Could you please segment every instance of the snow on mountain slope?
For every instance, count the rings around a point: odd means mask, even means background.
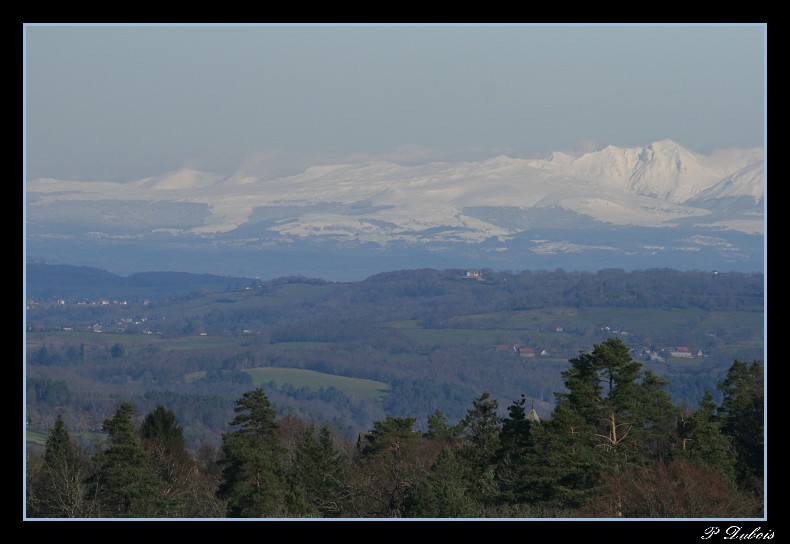
[[[315,236],[382,242],[395,239],[415,241],[438,240],[478,242],[491,237],[503,239],[518,233],[518,226],[507,229],[464,214],[463,208],[483,207],[516,209],[558,208],[618,225],[669,226],[691,217],[702,218],[712,212],[698,204],[706,200],[745,197],[760,199],[764,194],[764,170],[761,150],[728,150],[709,155],[694,154],[669,139],[638,148],[609,147],[577,157],[558,152],[543,160],[529,160],[500,156],[477,162],[437,162],[408,167],[385,161],[312,166],[295,175],[276,178],[258,176],[246,170],[229,176],[186,169],[128,183],[62,181],[42,178],[27,183],[28,206],[42,206],[64,200],[118,202],[120,206],[127,200],[184,202],[206,204],[210,214],[191,233],[204,234],[230,232],[250,222],[259,208],[286,206],[288,217],[266,227],[273,234],[303,238]],[[753,232],[754,224],[744,228],[742,218],[726,227]]]
[[[611,145],[599,151],[587,153],[570,161],[563,155],[542,161],[536,161],[535,165],[544,168],[551,168],[555,173],[574,177],[625,191],[682,204],[712,187],[735,170],[762,162],[762,154],[760,150],[720,152],[715,155],[707,156],[694,153],[671,140],[665,139],[644,147],[632,148],[619,148]],[[762,185],[759,180],[753,179],[755,185]],[[751,193],[756,189],[743,187]]]
[[[765,197],[765,186],[764,181],[765,177],[764,162],[758,162],[747,166],[739,170],[733,174],[724,178],[714,185],[696,195],[695,201],[703,201],[713,199],[751,197],[756,204]]]

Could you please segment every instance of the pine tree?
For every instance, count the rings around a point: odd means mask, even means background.
[[[437,410],[431,415],[427,417],[427,432],[425,436],[427,439],[440,441],[447,445],[454,444],[458,441],[459,431],[459,427],[449,425],[446,415],[441,410]]]
[[[500,436],[500,447],[496,454],[496,477],[501,500],[511,503],[525,502],[529,493],[526,488],[530,485],[527,475],[527,457],[533,448],[531,432],[532,422],[527,418],[526,403],[526,397],[522,394],[519,400],[515,400],[508,408],[508,417],[503,420]]]
[[[764,378],[763,367],[757,360],[749,364],[735,359],[724,380],[718,382],[718,387],[723,393],[723,399],[718,413],[723,422],[722,431],[731,438],[737,456],[736,469],[738,480],[742,485],[755,488],[759,487],[763,477],[764,465]]]
[[[357,497],[352,508],[355,512],[364,517],[401,517],[405,511],[406,503],[414,488],[428,473],[437,453],[433,453],[426,448],[427,443],[419,432],[413,428],[417,418],[388,416],[383,420],[374,422],[373,428],[358,445],[359,455],[356,460],[356,473],[354,493]]]
[[[291,465],[287,479],[288,483],[289,513],[291,517],[339,517],[344,509],[344,500],[346,493],[347,466],[348,458],[336,448],[330,429],[324,425],[318,432],[314,426],[308,426],[294,452],[294,461]]]
[[[89,459],[73,443],[66,429],[62,417],[58,415],[46,443],[46,448],[43,458],[43,464],[33,477],[28,479],[28,517],[60,518],[91,517],[94,513],[92,488],[86,483],[91,467]]]
[[[602,343],[594,345],[592,353],[584,354],[570,360],[571,367],[562,373],[568,393],[558,393],[558,407],[575,413],[580,422],[580,431],[586,433],[592,429],[600,451],[609,455],[604,458],[608,464],[615,466],[644,456],[645,444],[640,441],[640,434],[656,422],[650,419],[662,417],[657,412],[649,414],[651,403],[657,402],[664,408],[671,405],[671,399],[660,391],[664,383],[652,373],[646,376],[642,383],[638,382],[642,365],[631,358],[628,348],[620,339],[611,338]]]
[[[459,424],[461,432],[462,445],[458,455],[463,460],[468,473],[474,498],[484,503],[495,501],[498,493],[495,481],[494,474],[496,463],[496,453],[500,446],[500,433],[503,419],[498,415],[498,400],[490,398],[490,392],[485,392],[473,401],[473,405]]]
[[[731,438],[721,432],[722,423],[716,416],[717,407],[712,393],[708,390],[700,401],[696,411],[688,417],[682,419],[679,424],[679,445],[673,452],[673,458],[687,460],[697,465],[717,471],[731,481],[735,480],[736,455],[731,443]]]
[[[458,459],[455,453],[448,447],[441,451],[429,474],[417,484],[406,502],[404,509],[404,517],[421,518],[460,518],[475,517],[477,506],[471,497],[465,477],[465,467]]]
[[[222,468],[221,481],[216,495],[221,499],[227,501],[227,516],[235,518],[268,517],[281,517],[286,511],[284,496],[284,477],[280,465],[281,447],[277,434],[278,424],[276,420],[276,413],[262,388],[257,388],[246,393],[238,400],[235,409],[237,415],[229,424],[241,427],[237,430],[224,434],[222,448],[224,458],[219,462]]]
[[[583,417],[572,409],[568,401],[560,401],[555,408],[550,419],[532,427],[530,433],[532,447],[527,450],[524,462],[524,484],[521,488],[521,500],[537,504],[544,508],[559,510],[579,508],[595,491],[600,484],[603,471],[600,448],[597,447],[599,440],[594,433],[595,428]]]
[[[184,440],[182,427],[178,424],[175,414],[160,404],[156,409],[145,416],[140,429],[140,435],[146,448],[154,452],[160,457],[166,457],[180,463],[187,462],[189,457]]]
[[[587,424],[593,426],[598,425],[602,409],[602,388],[600,382],[599,369],[596,357],[592,354],[583,353],[569,361],[571,366],[560,373],[567,391],[554,393],[557,400],[557,406],[563,405],[576,414]]]
[[[670,383],[649,370],[644,373],[636,395],[636,403],[631,413],[633,424],[633,440],[625,444],[624,451],[629,455],[628,460],[632,463],[649,464],[654,460],[662,461],[672,448],[672,444],[677,442],[677,411],[668,392],[663,389]]]
[[[145,416],[139,431],[143,447],[150,456],[152,467],[156,472],[162,484],[162,492],[165,503],[165,514],[169,517],[189,517],[187,498],[192,478],[192,463],[183,438],[183,430],[176,420],[175,414],[160,404],[156,409]]]
[[[101,508],[100,517],[123,518],[145,518],[166,516],[163,506],[163,496],[161,484],[151,459],[142,446],[133,424],[134,406],[126,401],[119,406],[113,418],[104,421],[103,428],[110,435],[110,447],[95,456],[99,469],[95,480],[99,488],[99,497]]]
[[[534,451],[531,455],[538,457],[543,465],[528,469],[532,480],[525,495],[536,495],[536,499],[561,507],[579,507],[601,482],[604,470],[621,470],[624,465],[644,457],[645,445],[638,437],[653,425],[650,418],[657,418],[658,414],[648,415],[650,403],[649,393],[655,393],[662,383],[651,373],[641,385],[638,381],[642,365],[631,358],[628,348],[620,339],[612,338],[593,346],[592,353],[582,353],[569,361],[571,366],[561,373],[567,392],[556,392],[557,402],[550,421],[543,425],[538,437],[534,437]],[[660,396],[656,399],[662,404],[668,397]]]

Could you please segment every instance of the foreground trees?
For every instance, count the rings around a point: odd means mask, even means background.
[[[262,389],[258,388],[245,394],[239,400],[235,409],[237,415],[230,425],[237,425],[241,428],[224,435],[222,449],[224,457],[220,462],[222,469],[221,483],[216,495],[227,502],[227,517],[280,517],[286,512],[284,498],[284,477],[280,465],[280,445],[277,433],[276,413]]]
[[[46,443],[46,448],[43,458],[43,464],[29,463],[27,469],[28,484],[26,501],[28,509],[28,515],[32,517],[55,518],[68,518],[93,517],[97,515],[97,486],[89,481],[92,468],[91,460],[73,443],[60,416],[57,416],[53,429]]]
[[[750,364],[736,360],[729,370],[727,376],[718,385],[724,396],[718,415],[722,422],[722,432],[731,437],[736,456],[736,474],[740,483],[756,491],[760,486],[764,470],[764,378],[762,365],[755,361]]]
[[[627,517],[695,518],[760,517],[764,445],[762,365],[736,361],[719,385],[724,397],[719,407],[710,391],[691,412],[675,408],[664,389],[666,382],[631,359],[627,347],[619,340],[611,339],[572,359],[562,375],[566,390],[557,394],[557,404],[551,416],[541,420],[528,411],[524,394],[501,413],[498,401],[483,391],[454,426],[439,410],[427,420],[427,432],[418,431],[414,417],[387,417],[359,436],[356,445],[337,437],[329,426],[306,423],[294,416],[280,418],[261,387],[245,393],[237,400],[231,431],[224,434],[219,452],[204,447],[193,459],[185,449],[182,430],[174,413],[160,405],[135,426],[133,405],[124,402],[104,425],[110,443],[92,458],[82,454],[69,437],[62,419],[58,418],[46,444],[44,456],[28,459],[27,515],[33,517],[334,517],[480,518],[485,517]]]

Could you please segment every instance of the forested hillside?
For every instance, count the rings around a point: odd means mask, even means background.
[[[131,401],[143,412],[165,403],[183,423],[187,447],[194,452],[204,444],[217,446],[232,416],[233,403],[248,388],[263,386],[281,416],[292,415],[331,426],[350,438],[371,428],[373,421],[387,417],[415,417],[417,429],[426,430],[427,417],[439,408],[453,424],[462,418],[473,399],[486,390],[503,405],[523,393],[542,418],[551,414],[569,360],[609,337],[623,339],[632,357],[669,382],[667,389],[674,403],[694,407],[723,377],[732,360],[762,360],[764,344],[763,275],[662,270],[581,272],[508,272],[420,269],[379,274],[361,282],[335,283],[298,277],[282,278],[266,282],[230,283],[215,293],[196,292],[158,299],[71,298],[69,287],[47,299],[28,298],[26,344],[26,411],[31,445],[40,444],[59,414],[86,448],[98,448],[104,435],[97,430],[120,401]]]
[[[218,448],[204,447],[190,454],[186,446],[180,421],[164,403],[143,415],[130,401],[119,404],[101,426],[108,439],[96,453],[88,454],[72,437],[62,418],[57,415],[41,455],[29,454],[26,479],[26,516],[34,518],[151,518],[155,517],[324,518],[743,518],[763,516],[764,380],[762,364],[734,361],[716,387],[723,400],[717,404],[711,390],[692,408],[674,405],[664,388],[667,383],[634,359],[621,339],[609,338],[571,360],[561,375],[563,390],[555,392],[557,403],[549,417],[541,418],[521,394],[504,407],[486,391],[474,398],[458,423],[451,423],[440,409],[432,413],[423,432],[415,428],[416,418],[387,415],[353,441],[324,426],[292,416],[279,416],[263,387],[249,388],[235,402],[233,416]]]

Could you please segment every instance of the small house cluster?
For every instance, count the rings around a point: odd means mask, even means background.
[[[478,270],[471,269],[466,271],[465,276],[461,277],[464,279],[480,281],[484,281],[483,273]]]
[[[523,347],[518,344],[501,344],[496,346],[495,347],[495,351],[499,352],[508,351],[512,352],[523,358],[533,358],[537,355],[546,357],[550,355],[548,351],[544,349],[538,353],[534,348]]]
[[[636,356],[641,356],[646,360],[653,362],[665,362],[667,358],[702,358],[706,356],[701,349],[693,350],[685,346],[673,346],[657,350],[644,349]]]
[[[702,350],[698,350],[695,355],[688,347],[682,346],[678,346],[670,349],[669,353],[670,357],[688,358],[697,357],[704,357]]]

